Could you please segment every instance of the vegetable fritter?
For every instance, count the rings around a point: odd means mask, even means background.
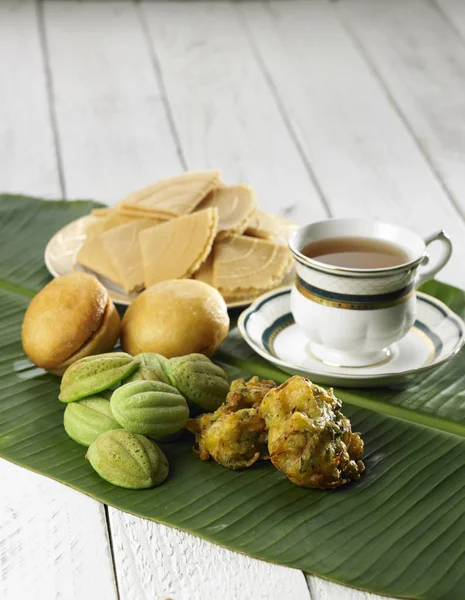
[[[231,384],[230,389],[225,401],[220,409],[227,411],[235,411],[244,408],[258,408],[267,392],[276,387],[276,383],[271,380],[264,380],[260,381],[259,377],[254,376],[247,382],[243,379],[234,380]]]
[[[265,421],[260,417],[258,409],[263,398],[268,391],[276,386],[275,382],[268,380],[260,381],[258,377],[254,377],[246,383],[243,379],[233,381],[225,402],[213,413],[204,414],[195,419],[191,419],[188,424],[188,429],[195,434],[199,455],[202,460],[207,460],[211,457],[217,462],[228,469],[242,469],[250,466],[267,453],[265,426]]]
[[[260,405],[259,414],[265,421],[268,432],[268,449],[271,460],[275,467],[284,473],[296,485],[304,487],[325,489],[338,487],[350,481],[359,479],[365,468],[364,463],[359,459],[363,452],[363,442],[358,433],[352,433],[350,421],[341,412],[341,402],[334,395],[332,389],[328,391],[301,377],[295,376],[267,394]]]
[[[202,460],[207,460],[211,457],[224,467],[235,470],[249,467],[258,460],[261,454],[266,452],[265,421],[259,416],[257,408],[241,409],[235,412],[227,412],[221,413],[221,409],[213,413],[207,413],[188,423],[188,428],[196,434],[196,440],[199,451],[199,455]]]

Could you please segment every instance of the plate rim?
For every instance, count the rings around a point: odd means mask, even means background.
[[[355,381],[360,380],[364,382],[380,380],[403,379],[410,376],[415,376],[432,369],[440,366],[451,359],[461,350],[465,343],[465,323],[462,318],[453,311],[444,303],[433,296],[417,290],[416,295],[426,298],[435,305],[441,307],[448,317],[451,314],[460,326],[461,332],[457,346],[452,352],[442,359],[436,362],[416,368],[403,371],[372,374],[356,374],[332,372],[307,369],[298,365],[293,364],[271,355],[264,349],[259,346],[252,340],[247,331],[246,320],[251,314],[257,310],[256,307],[263,301],[279,293],[286,293],[290,294],[292,286],[284,286],[270,291],[262,295],[258,298],[240,314],[237,323],[238,328],[242,337],[251,348],[270,363],[280,366],[285,370],[299,370],[318,377],[325,378],[333,378],[338,382],[345,380]]]

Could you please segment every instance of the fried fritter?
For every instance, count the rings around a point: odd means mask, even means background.
[[[215,413],[207,413],[188,423],[188,429],[195,433],[200,458],[204,460],[213,459],[224,467],[235,470],[249,467],[259,459],[262,453],[265,454],[267,450],[266,446],[265,421],[259,416],[257,408],[246,408],[233,412],[227,412],[221,413],[219,408]]]
[[[259,408],[261,402],[268,391],[276,387],[276,383],[271,380],[264,380],[260,381],[259,377],[255,376],[246,382],[244,379],[238,379],[233,381],[230,386],[230,390],[221,408],[227,412],[234,411],[244,408]]]
[[[258,377],[254,377],[246,383],[243,379],[233,381],[225,401],[214,413],[207,413],[189,421],[188,429],[195,434],[199,455],[202,460],[208,460],[210,457],[223,466],[230,469],[242,469],[250,466],[260,458],[265,456],[267,452],[265,422],[259,415],[258,407],[266,393],[277,385],[273,381],[267,380],[260,381]]]
[[[294,484],[304,487],[325,489],[336,488],[350,481],[359,479],[365,468],[364,464],[359,458],[363,452],[363,442],[358,433],[352,433],[350,421],[341,412],[341,402],[334,395],[332,389],[328,391],[301,377],[294,376],[278,387],[268,392],[260,405],[259,414],[265,420],[268,433],[268,449],[271,460],[275,467],[284,473]]]

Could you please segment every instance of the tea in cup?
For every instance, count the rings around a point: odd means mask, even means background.
[[[406,335],[415,322],[416,306],[415,289],[431,278],[448,262],[452,252],[452,244],[446,233],[441,231],[424,239],[408,229],[376,221],[361,219],[329,219],[298,228],[289,237],[289,245],[296,262],[296,279],[291,292],[291,311],[296,323],[305,333],[309,341],[309,352],[321,361],[334,366],[360,367],[378,364],[390,359],[392,345]],[[426,267],[428,262],[427,247],[437,240],[441,245],[441,253],[435,265]]]

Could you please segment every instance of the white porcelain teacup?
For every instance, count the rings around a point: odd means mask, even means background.
[[[335,366],[359,367],[376,364],[388,360],[391,352],[390,346],[407,334],[415,321],[416,305],[415,289],[422,283],[432,278],[448,261],[452,252],[452,244],[446,233],[441,231],[423,240],[419,235],[404,228],[376,221],[361,219],[328,219],[299,228],[290,235],[289,245],[296,262],[296,280],[291,293],[291,311],[296,322],[302,329],[309,340],[309,351],[320,360]],[[405,263],[391,267],[368,269],[352,268],[335,266],[304,255],[301,251],[310,243],[327,239],[353,236],[386,241],[401,248],[408,258]],[[441,242],[441,253],[435,265],[424,268],[428,262],[427,247],[434,241]]]

